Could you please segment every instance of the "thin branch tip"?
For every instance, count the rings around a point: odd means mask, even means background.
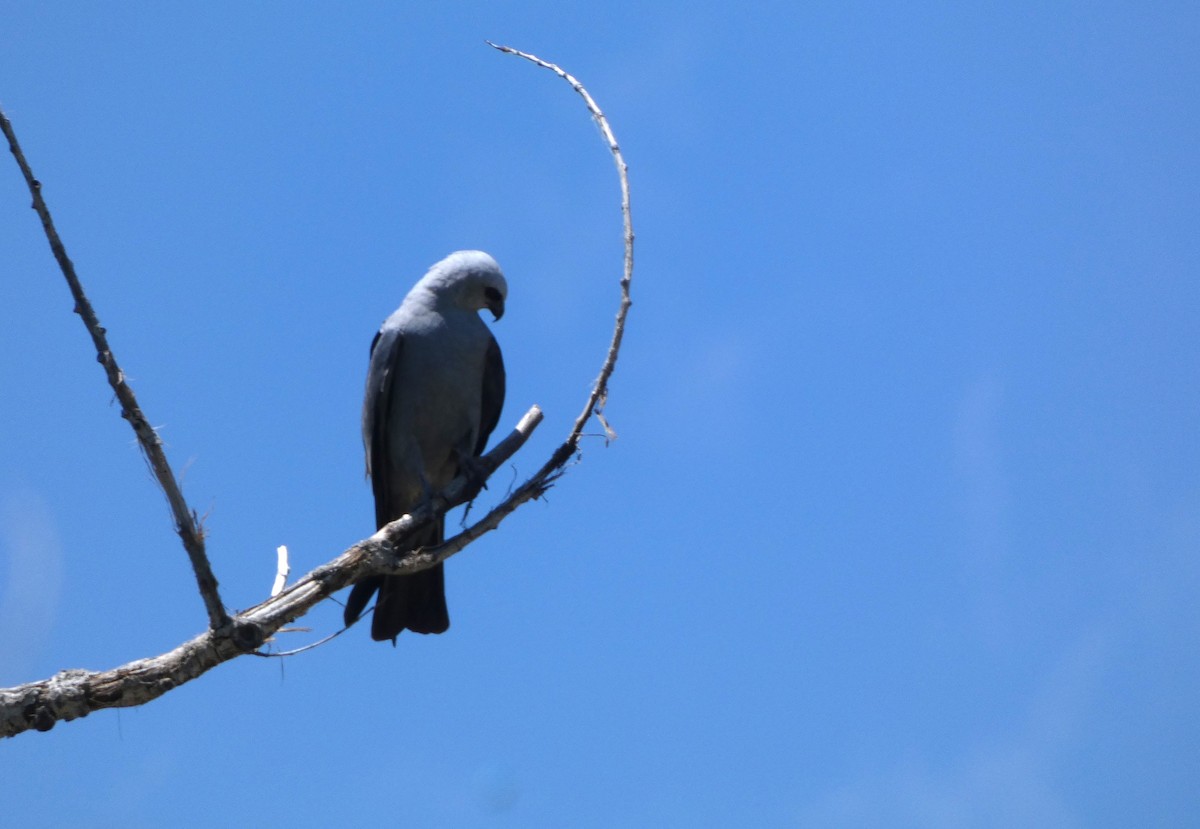
[[[50,211],[42,196],[42,184],[34,175],[26,159],[8,118],[0,110],[0,127],[9,143],[10,149],[26,181],[33,200],[32,207],[39,216],[47,241],[72,294],[74,310],[81,318],[92,340],[97,360],[104,368],[107,379],[121,405],[122,415],[131,425],[144,454],[170,506],[183,545],[191,563],[199,591],[207,612],[211,630],[227,624],[230,619],[224,610],[204,547],[202,532],[188,518],[190,510],[163,451],[161,442],[143,414],[136,397],[108,344],[106,329],[101,325],[54,224]]]

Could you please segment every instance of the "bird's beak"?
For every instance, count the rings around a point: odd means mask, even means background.
[[[498,321],[503,317],[505,310],[504,300],[502,298],[489,302],[487,306],[493,315],[494,317],[494,321]]]

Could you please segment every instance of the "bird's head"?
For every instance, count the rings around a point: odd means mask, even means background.
[[[496,321],[504,315],[508,284],[497,262],[487,253],[475,250],[455,252],[433,266],[423,280],[435,294],[461,308],[472,311],[489,310]]]

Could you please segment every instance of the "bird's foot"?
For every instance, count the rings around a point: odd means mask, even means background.
[[[459,465],[459,473],[466,476],[471,499],[477,496],[482,490],[487,489],[486,483],[489,473],[487,465],[481,458],[472,455],[460,454],[458,459]]]

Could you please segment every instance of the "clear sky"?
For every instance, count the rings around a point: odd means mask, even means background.
[[[619,195],[611,160],[577,97],[553,75],[485,47],[485,37],[534,52],[576,73],[609,115],[630,161],[639,248],[630,328],[607,408],[619,440],[588,439],[582,461],[550,494],[447,565],[451,631],[378,645],[361,629],[288,661],[240,658],[138,710],[107,711],[0,744],[0,820],[12,827],[304,826],[603,827],[1111,827],[1188,825],[1200,810],[1200,179],[1200,13],[1194,3],[658,3],[308,4],[4,3],[0,93],[112,343],[209,530],[211,558],[229,606],[243,609],[266,597],[280,543],[300,574],[374,530],[357,423],[369,341],[426,266],[460,247],[489,250],[508,273],[509,312],[494,328],[509,365],[505,430],[535,401],[548,415],[534,441],[493,482],[491,499],[539,465],[581,407],[610,333],[621,263]],[[204,629],[205,615],[166,510],[107,388],[7,152],[0,176],[0,686],[39,679],[65,668],[105,669],[172,648]],[[296,647],[336,630],[340,608],[329,603],[280,640]]]

